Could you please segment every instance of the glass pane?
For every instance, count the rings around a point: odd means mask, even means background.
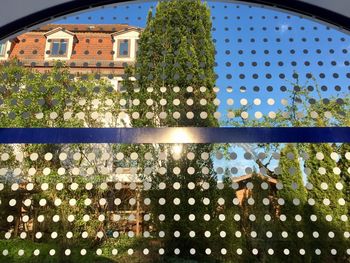
[[[349,233],[346,206],[347,198],[344,194],[345,184],[339,171],[348,169],[350,159],[349,144],[282,144],[278,145],[238,144],[178,144],[50,144],[2,145],[0,153],[0,190],[3,236],[1,258],[21,254],[25,257],[32,257],[35,252],[41,261],[50,253],[54,258],[61,252],[70,257],[78,255],[108,262],[113,260],[152,261],[171,258],[214,259],[222,261],[249,262],[265,258],[303,260],[309,257],[318,259],[321,252],[322,257],[333,262],[347,256]],[[32,246],[23,246],[28,243]]]
[[[61,55],[65,55],[67,52],[67,41],[61,41],[60,44],[60,49],[59,54]]]
[[[51,55],[59,55],[60,46],[60,42],[56,41],[55,40],[52,44],[51,53]]]
[[[121,40],[119,46],[119,55],[122,56],[129,56],[129,40]]]
[[[60,18],[20,35],[12,42],[9,56],[0,67],[0,262],[233,262],[237,263],[264,262],[348,262],[350,258],[349,207],[350,186],[349,91],[349,33],[308,17],[275,9],[229,1],[209,1],[174,0],[170,1],[132,1],[95,8]],[[55,60],[45,57],[46,34],[52,34],[51,54]],[[68,41],[72,37],[74,44],[68,53]],[[304,142],[311,138],[322,142]]]
[[[208,63],[204,60],[192,65],[188,58],[200,57],[201,48],[196,48],[196,56],[189,54],[181,65],[173,59],[178,48],[161,47],[166,41],[159,41],[147,46],[154,46],[152,53],[167,51],[163,60],[157,56],[149,55],[144,65],[151,68],[139,76],[143,81],[136,81],[129,91],[141,89],[146,100],[140,100],[140,105],[133,105],[130,110],[131,119],[153,114],[152,120],[160,119],[162,126],[171,126],[186,123],[196,126],[211,120],[215,127],[283,127],[348,126],[349,112],[349,70],[348,48],[350,39],[347,33],[310,19],[293,14],[256,6],[212,1],[208,3],[211,21],[210,39],[214,46],[214,57],[210,61],[214,73],[204,74]],[[142,38],[139,44],[121,41],[119,34],[133,35],[133,41],[139,37],[135,33],[147,29],[147,11],[152,7],[155,16],[155,2],[143,2],[138,9],[138,4],[128,4],[105,7],[104,11],[91,10],[79,15],[79,25],[72,16],[19,36],[20,43],[13,43],[14,47],[10,54],[10,59],[17,58],[29,69],[34,62],[34,70],[46,67],[42,48],[34,46],[28,49],[25,40],[34,42],[38,38],[37,33],[45,34],[57,26],[74,33],[78,41],[74,44],[71,57],[63,66],[75,73],[91,75],[97,78],[106,78],[115,81],[123,76],[125,64],[115,61],[115,56],[127,52],[129,56],[134,44],[142,49]],[[65,106],[64,100],[57,100],[60,102],[53,111],[40,104],[28,109],[28,121],[38,126],[44,127],[35,117],[55,112],[63,118],[64,113],[74,111],[71,116],[75,116],[80,112]],[[204,76],[211,76],[212,81],[210,85],[199,85],[188,92],[186,87],[182,88],[182,83],[191,88],[191,79],[200,81]],[[61,49],[55,43],[51,53],[57,56],[61,50],[67,49],[67,43],[62,43]],[[139,96],[136,91],[121,95],[121,100]],[[5,114],[18,117],[25,112],[7,110]],[[169,41],[178,44],[179,36],[175,33],[169,35]],[[155,63],[161,67],[168,65],[163,72],[151,70]],[[127,63],[137,65],[137,57],[128,57]],[[157,29],[158,34],[163,34],[160,25]],[[57,88],[64,86],[64,82],[58,82]],[[171,99],[161,98],[164,94],[169,95]],[[9,106],[10,100],[4,100],[4,105]],[[114,103],[119,105],[119,99],[114,98]],[[233,10],[239,10],[241,14],[236,15]],[[131,10],[136,12],[124,17]],[[100,25],[101,16],[105,24]],[[211,99],[205,98],[210,93]],[[58,125],[57,121],[51,125]],[[100,36],[96,37],[98,31]]]
[[[4,56],[5,54],[6,48],[6,44],[2,43],[2,45],[0,42],[0,56]]]

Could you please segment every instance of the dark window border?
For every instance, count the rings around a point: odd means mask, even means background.
[[[140,2],[138,1],[106,0],[87,0],[81,1],[75,0],[48,8],[19,19],[10,23],[0,27],[0,40],[10,37],[26,29],[45,22],[57,17],[70,14],[74,12],[85,10],[92,7],[96,7],[104,5],[119,3],[127,3]],[[350,17],[345,16],[327,9],[297,0],[241,0],[241,2],[251,3],[263,5],[271,6],[291,11],[321,20],[350,31]]]
[[[202,127],[179,127],[151,128],[145,127],[143,128],[4,128],[0,129],[0,144],[24,143],[41,144],[54,144],[63,143],[67,144],[74,143],[121,143],[125,144],[164,143],[264,143],[350,143],[350,127],[290,127],[268,128],[259,128],[253,127],[237,128],[233,127],[229,128],[221,127],[214,128]],[[180,142],[173,135],[179,133],[184,133],[191,134],[190,138],[185,139]]]

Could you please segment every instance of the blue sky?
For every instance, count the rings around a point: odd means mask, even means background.
[[[349,72],[350,37],[346,34],[315,21],[295,15],[275,10],[241,4],[227,3],[220,1],[207,1],[211,11],[213,26],[212,36],[217,50],[216,60],[217,64],[215,70],[218,76],[216,85],[221,89],[217,96],[221,102],[219,110],[224,115],[230,107],[239,108],[241,99],[246,99],[250,105],[257,98],[261,100],[261,105],[256,105],[251,109],[250,114],[259,111],[266,114],[282,107],[281,99],[288,98],[288,93],[280,90],[281,85],[291,89],[293,80],[293,73],[298,73],[301,85],[315,85],[314,81],[307,82],[306,73],[312,73],[318,85],[327,87],[327,91],[322,91],[322,98],[337,96],[341,97],[349,93],[349,78],[345,75]],[[141,27],[145,27],[146,17],[149,9],[156,7],[156,2],[145,1],[138,3],[119,4],[96,9],[70,16],[55,23],[91,23],[102,24],[123,23]],[[236,166],[239,170],[238,175],[244,174],[245,167],[253,167],[253,162],[244,160],[243,156],[244,152],[241,148],[233,148],[240,157],[235,161],[231,162],[223,161],[215,161],[216,166],[225,167]],[[230,98],[234,100],[233,106],[226,105],[226,101]],[[225,90],[230,85],[234,90],[230,93]],[[268,105],[267,99],[276,101],[273,105]],[[253,86],[258,86],[260,89],[259,93],[253,90]],[[341,86],[341,91],[336,91],[334,87]],[[272,92],[267,91],[268,86],[272,87]],[[241,87],[245,87],[246,91],[241,93]],[[258,78],[253,78],[254,74],[258,74]],[[280,74],[284,74],[284,79],[280,78]],[[277,162],[274,162],[272,166],[276,166]],[[269,67],[264,63],[270,63]],[[243,63],[241,67],[238,63]],[[256,62],[256,66],[251,65]]]
[[[223,113],[230,107],[239,108],[241,99],[246,99],[250,105],[255,98],[261,99],[261,106],[254,105],[251,112],[260,111],[264,114],[282,107],[280,99],[287,98],[288,94],[279,90],[282,85],[290,89],[294,80],[293,73],[297,72],[300,77],[300,85],[315,85],[314,81],[307,82],[306,74],[311,73],[316,77],[316,81],[319,86],[327,86],[328,90],[321,93],[324,98],[348,93],[349,80],[346,76],[350,67],[344,63],[349,60],[350,48],[350,37],[344,33],[317,22],[291,14],[265,8],[250,6],[243,4],[237,4],[214,1],[207,1],[211,11],[213,26],[213,39],[215,43],[217,52],[216,58],[217,66],[215,70],[218,75],[217,85],[220,89],[218,96],[221,102],[219,111]],[[67,17],[57,23],[124,23],[137,26],[144,27],[148,9],[156,7],[156,2],[145,1],[141,3],[121,4],[96,9]],[[232,107],[225,103],[230,97],[235,101]],[[274,105],[268,105],[267,100],[271,98],[275,100]],[[232,93],[225,92],[228,85],[234,89]],[[259,93],[253,90],[253,86],[258,86],[260,89]],[[337,85],[341,87],[340,93],[333,88]],[[268,86],[273,87],[273,92],[266,91]],[[247,92],[241,92],[241,87],[245,87]],[[284,80],[280,78],[280,74],[285,74]],[[266,62],[270,62],[270,66],[265,66]],[[338,74],[337,78],[333,77],[334,73]],[[259,75],[255,80],[253,74]],[[304,62],[310,62],[308,67]],[[317,62],[323,62],[321,67]],[[239,66],[240,61],[245,65]],[[283,65],[277,65],[281,61]],[[293,66],[293,61],[297,63]],[[332,66],[332,62],[337,64]],[[324,73],[324,77],[319,75]],[[251,65],[255,62],[256,66]]]

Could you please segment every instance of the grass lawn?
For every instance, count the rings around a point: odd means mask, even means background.
[[[60,247],[57,243],[53,242],[47,243],[38,243],[28,240],[15,239],[5,240],[0,240],[0,262],[43,262],[47,263],[64,262],[79,262],[90,263],[94,262],[98,263],[121,262],[151,262],[162,261],[159,259],[158,250],[159,246],[158,243],[148,239],[140,238],[129,238],[126,236],[122,236],[116,239],[108,239],[98,247],[93,248],[89,248],[80,244],[70,248],[71,254],[68,256],[64,255],[65,249]],[[86,248],[86,254],[81,256],[81,250]],[[148,255],[143,254],[144,249],[148,249]],[[41,251],[38,255],[34,255],[35,252]],[[50,255],[53,251],[55,249],[55,255]],[[97,256],[97,251],[102,253]]]
[[[97,263],[112,263],[116,262],[121,263],[129,263],[138,262],[147,263],[156,262],[179,263],[197,263],[197,261],[187,260],[174,257],[169,258],[160,256],[158,252],[161,245],[156,239],[138,237],[130,238],[126,236],[121,236],[117,238],[109,238],[98,246],[93,248],[87,246],[83,244],[77,243],[74,247],[70,247],[71,253],[68,257],[65,254],[65,248],[59,247],[58,242],[50,241],[50,243],[39,243],[28,240],[23,240],[18,238],[7,240],[0,240],[0,262],[13,263],[17,262],[34,263],[40,262],[51,263],[61,262],[68,263],[72,262]],[[82,256],[81,252],[82,248],[86,250],[86,254]],[[38,255],[34,255],[35,252],[41,251]],[[55,251],[54,255],[50,255],[53,251],[54,249]],[[23,254],[18,252],[22,250]]]

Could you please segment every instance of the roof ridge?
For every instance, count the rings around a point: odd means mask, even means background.
[[[33,32],[49,32],[59,28],[69,31],[73,33],[85,32],[92,33],[114,33],[126,31],[134,29],[137,30],[142,30],[142,28],[140,27],[127,24],[45,24],[47,25],[40,26],[35,28],[30,31]]]

